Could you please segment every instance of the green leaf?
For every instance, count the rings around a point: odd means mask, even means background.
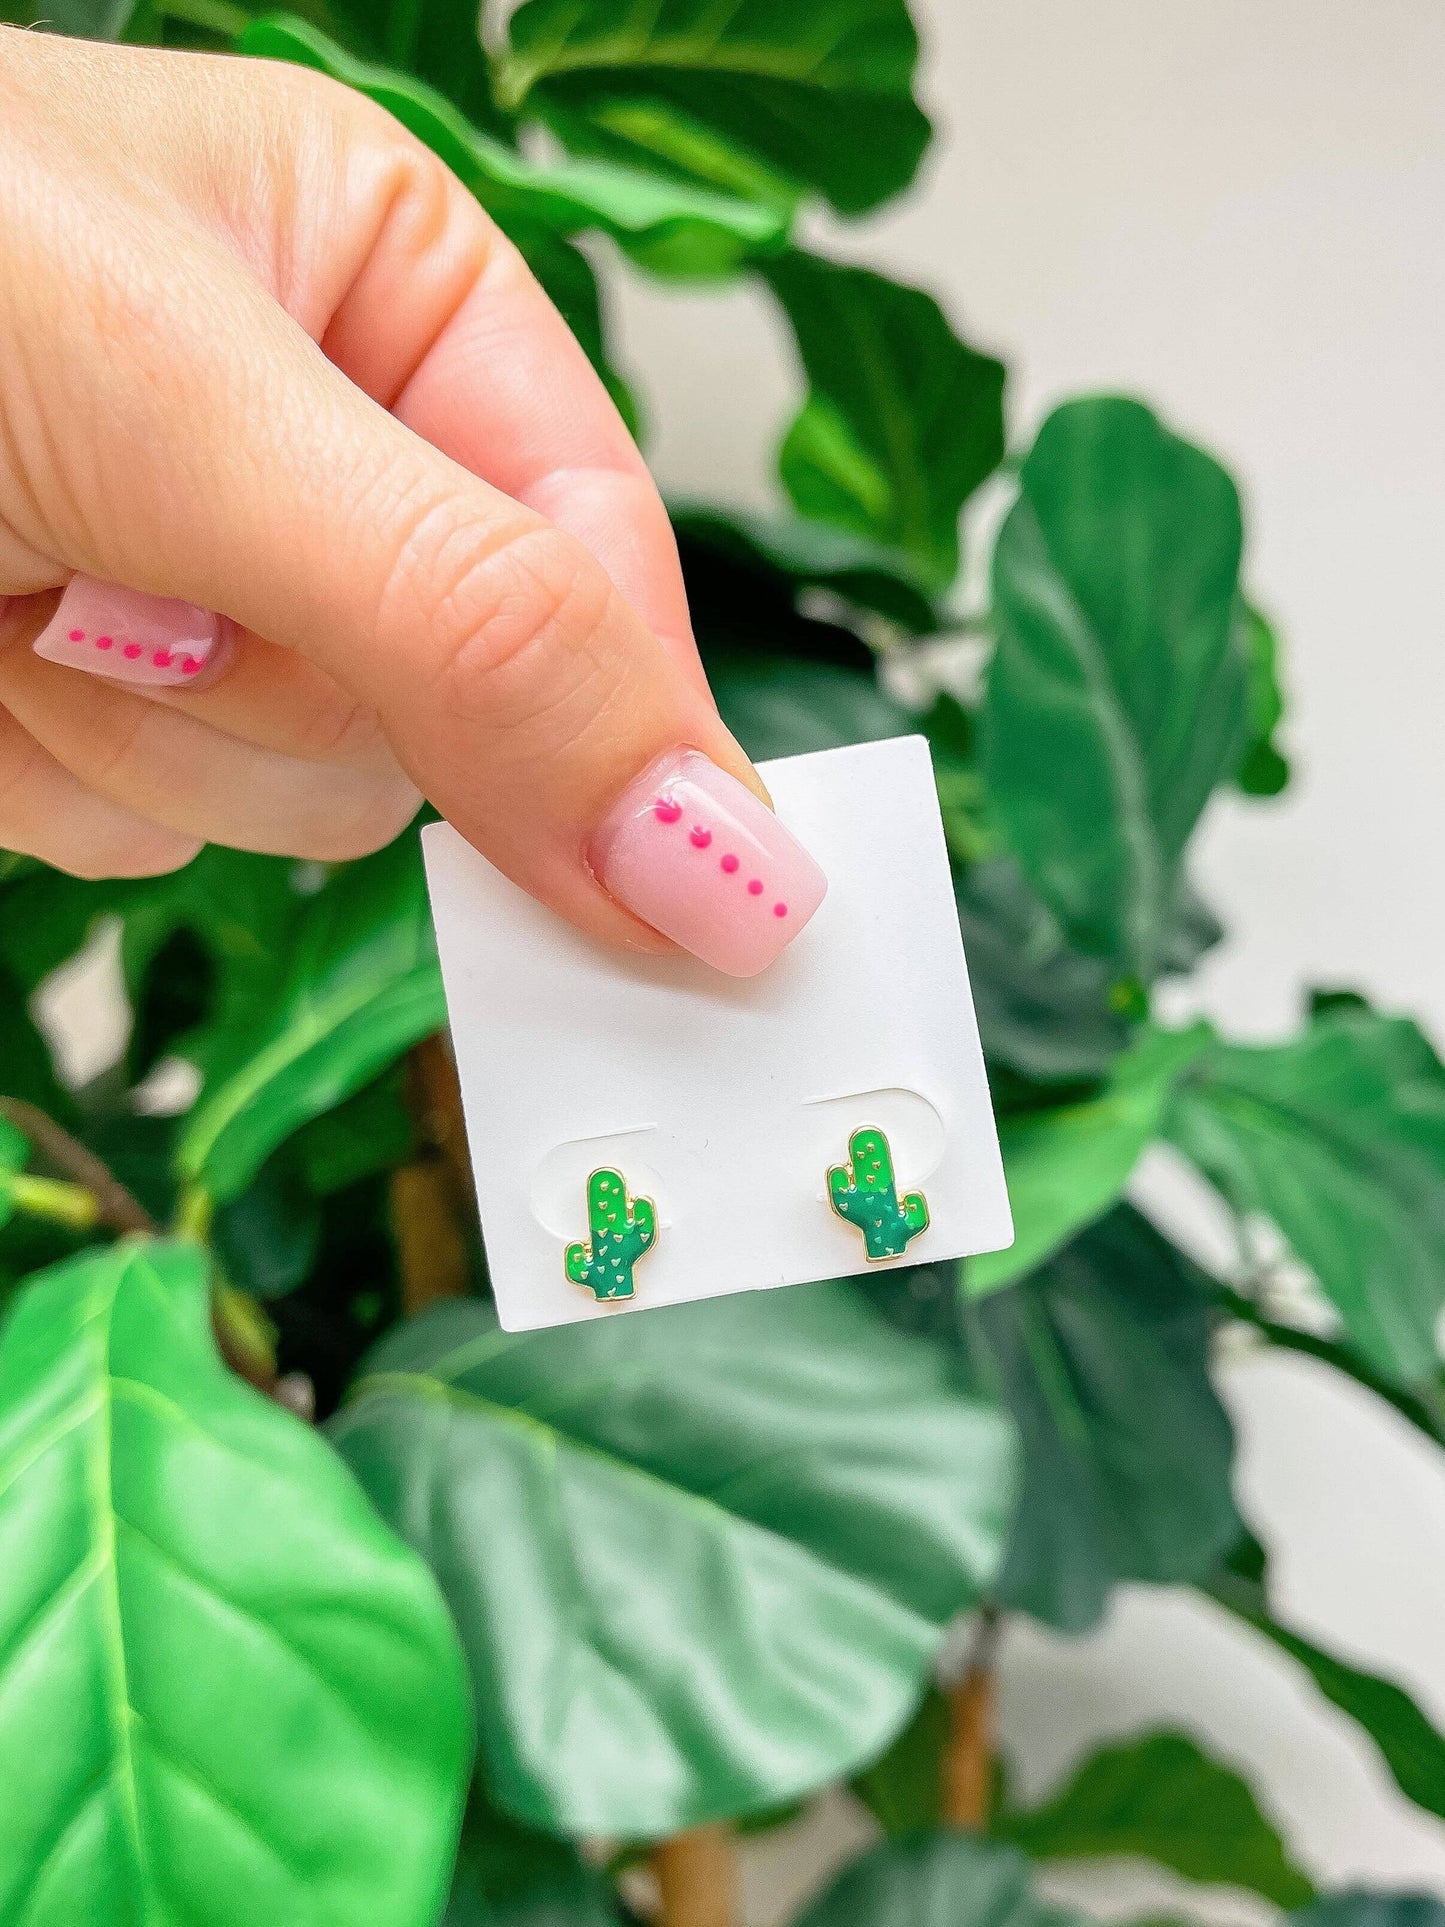
[[[121,38],[135,10],[137,0],[0,0],[0,22],[29,27],[40,26],[49,31],[68,36],[94,40],[113,41]]]
[[[1414,1023],[1342,1005],[1325,1011],[1296,1039],[1279,1046],[1216,1045],[1173,1097],[1165,1126],[1169,1138],[1208,1175],[1238,1212],[1259,1212],[1272,1219],[1339,1311],[1351,1341],[1373,1369],[1396,1384],[1421,1384],[1439,1372],[1435,1333],[1445,1291],[1445,1070]]]
[[[1259,611],[1242,604],[1237,615],[1247,667],[1247,738],[1235,780],[1245,794],[1268,798],[1279,794],[1288,784],[1291,768],[1273,738],[1285,711],[1277,673],[1279,646],[1275,631]]]
[[[74,1110],[73,1100],[59,1082],[48,1043],[31,1017],[23,988],[9,968],[0,960],[0,1095],[18,1098],[38,1106],[59,1121],[71,1122]]]
[[[509,49],[499,65],[498,90],[506,106],[550,113],[565,139],[585,139],[589,121],[605,137],[676,171],[759,193],[815,188],[845,214],[863,211],[908,185],[930,136],[929,123],[911,96],[919,43],[904,0],[726,0],[721,8],[712,0],[528,0],[510,18]]]
[[[879,689],[876,678],[824,663],[811,663],[787,658],[711,650],[707,656],[708,678],[724,720],[755,761],[916,733],[917,720]]]
[[[1248,1889],[1288,1909],[1311,1900],[1312,1884],[1291,1861],[1277,1830],[1261,1810],[1249,1786],[1235,1772],[1202,1753],[1194,1741],[1179,1733],[1161,1732],[1098,1751],[1043,1807],[997,1815],[992,1829],[1038,1860],[1142,1856],[1197,1882]]]
[[[1113,972],[1105,960],[1084,955],[1070,946],[1056,918],[1028,886],[1014,857],[1003,856],[970,866],[957,886],[957,900],[975,1007],[985,1054],[991,1063],[1043,1084],[1102,1078],[1130,1040],[1130,1025],[1111,1000]],[[1027,1140],[1015,1137],[1015,1161],[1023,1172]]]
[[[1161,1584],[1201,1581],[1241,1531],[1231,1492],[1232,1429],[1208,1376],[1208,1348],[1215,1317],[1211,1295],[1179,1252],[1132,1209],[1122,1205],[1020,1285],[964,1308],[971,1376],[980,1388],[1002,1394],[1018,1426],[1024,1453],[1023,1494],[998,1591],[999,1601],[1071,1633],[1086,1630],[1103,1614],[1112,1586],[1128,1579]]]
[[[299,1172],[309,1189],[319,1196],[327,1196],[411,1159],[415,1146],[413,1127],[407,1108],[404,1067],[398,1064],[339,1106],[322,1114],[296,1134],[289,1148]]]
[[[704,189],[685,186],[607,162],[577,161],[553,165],[535,163],[474,128],[442,94],[403,73],[357,60],[302,20],[277,13],[252,23],[240,40],[242,53],[289,60],[325,71],[376,100],[437,154],[509,234],[514,224],[547,228],[563,239],[591,228],[611,235],[636,260],[658,274],[714,277],[733,271],[746,256],[781,245],[785,230],[776,210]]]
[[[217,1209],[211,1230],[212,1244],[228,1282],[253,1297],[267,1299],[286,1295],[305,1279],[319,1251],[322,1229],[320,1205],[285,1152],[268,1159],[245,1192]]]
[[[1209,1028],[1201,1023],[1175,1033],[1146,1028],[1129,1050],[1117,1058],[1100,1090],[1079,1101],[1001,1116],[1000,1138],[1015,1227],[1013,1247],[966,1260],[965,1277],[968,1293],[979,1296],[1026,1274],[1066,1243],[1075,1233],[1100,1217],[1121,1195],[1145,1146],[1159,1133],[1174,1084],[1209,1046]]]
[[[167,1920],[267,1927],[280,1920],[344,1920],[352,1927],[430,1927],[442,1902],[468,1766],[468,1716],[457,1644],[429,1575],[380,1523],[322,1440],[222,1368],[210,1335],[204,1259],[191,1247],[123,1245],[93,1252],[33,1279],[11,1308],[0,1337],[0,1777],[26,1795],[0,1804],[0,1918],[40,1927]]]
[[[584,1864],[570,1844],[510,1821],[475,1798],[465,1820],[450,1901],[440,1927],[621,1927],[608,1880]]]
[[[490,65],[480,46],[478,0],[334,0],[315,17],[333,15],[342,38],[355,36],[363,49],[389,68],[403,70],[447,96],[468,120],[498,134],[508,133],[507,119],[499,112],[493,95]]]
[[[354,1094],[411,1045],[445,1023],[445,1008],[416,836],[411,831],[383,852],[338,870],[301,909],[278,982],[270,994],[202,1035],[196,1053],[206,1073],[205,1087],[177,1143],[177,1164],[185,1178],[201,1183],[219,1203],[240,1195],[270,1153],[299,1127]]]
[[[854,1776],[849,1785],[891,1839],[933,1832],[942,1824],[942,1777],[944,1753],[949,1739],[950,1719],[947,1703],[938,1688],[930,1686],[912,1717],[879,1758]]]
[[[952,580],[958,565],[958,518],[965,499],[996,467],[1004,453],[1003,364],[964,345],[931,295],[867,271],[792,251],[765,265],[767,277],[792,322],[811,395],[786,438],[780,457],[782,479],[800,513],[872,538],[911,557],[925,585],[940,590]]]
[[[826,588],[859,609],[879,613],[912,634],[924,634],[938,627],[939,611],[921,585],[913,560],[902,552],[829,524],[804,519],[754,515],[699,504],[673,503],[669,509],[680,544],[706,549],[743,576],[760,578],[774,588],[783,583],[791,593],[808,588]]]
[[[23,1170],[30,1154],[29,1140],[6,1118],[0,1115],[0,1227],[8,1222],[14,1209],[11,1190],[5,1180],[7,1175],[18,1173]]]
[[[1291,1927],[1445,1927],[1445,1904],[1438,1896],[1422,1893],[1387,1893],[1356,1889],[1345,1889],[1322,1897],[1292,1916]]]
[[[0,849],[0,887],[4,887],[17,879],[41,873],[43,866],[33,857]]]
[[[1246,671],[1234,620],[1241,545],[1240,505],[1233,482],[1213,459],[1170,433],[1137,402],[1105,398],[1068,403],[1048,418],[1022,468],[1022,491],[1000,534],[993,560],[993,618],[997,638],[984,711],[984,761],[994,805],[1025,872],[1080,948],[1108,957],[1140,983],[1149,983],[1161,967],[1179,893],[1181,855],[1210,791],[1236,769],[1245,729]]]
[[[1355,1722],[1372,1738],[1390,1775],[1405,1796],[1426,1811],[1445,1819],[1445,1739],[1408,1695],[1392,1681],[1339,1659],[1276,1620],[1269,1609],[1264,1580],[1262,1550],[1250,1544],[1245,1551],[1255,1554],[1259,1572],[1240,1572],[1238,1561],[1217,1576],[1209,1588],[1214,1598],[1302,1666],[1325,1697]]]
[[[817,1901],[803,1911],[795,1927],[963,1927],[974,1922],[987,1927],[1083,1927],[1083,1916],[1042,1903],[1031,1890],[1032,1868],[1024,1856],[1005,1843],[958,1831],[884,1842],[847,1866]]]
[[[918,1697],[948,1621],[991,1581],[1012,1505],[1012,1439],[999,1414],[958,1391],[945,1352],[890,1329],[847,1282],[749,1294],[510,1337],[481,1303],[442,1305],[384,1340],[333,1430],[338,1446],[380,1508],[435,1566],[471,1659],[486,1786],[507,1811],[553,1830],[649,1838],[708,1819],[777,1806],[874,1756]]]

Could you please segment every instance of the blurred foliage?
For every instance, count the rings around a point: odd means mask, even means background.
[[[799,1927],[1076,1923],[1037,1897],[1034,1862],[1117,1854],[1266,1897],[1310,1927],[1445,1927],[1445,1910],[1419,1897],[1343,1893],[1321,1901],[1240,1770],[1172,1732],[1130,1736],[1077,1763],[1046,1799],[1020,1806],[1000,1771],[971,1833],[943,1827],[959,1703],[931,1684],[947,1627],[972,1607],[1081,1632],[1125,1582],[1190,1586],[1246,1638],[1264,1638],[1372,1741],[1404,1796],[1445,1818],[1445,1741],[1400,1687],[1280,1624],[1232,1493],[1232,1430],[1213,1383],[1217,1332],[1308,1355],[1445,1443],[1437,1322],[1445,1292],[1445,1071],[1416,1027],[1344,992],[1318,996],[1293,1037],[1250,1047],[1160,1022],[1157,983],[1192,969],[1222,931],[1188,881],[1189,840],[1216,790],[1271,797],[1288,782],[1277,634],[1249,599],[1239,492],[1227,472],[1136,399],[1094,395],[1059,406],[1007,462],[1004,365],[962,337],[932,294],[807,249],[820,204],[857,215],[910,183],[930,132],[912,91],[919,44],[902,0],[534,0],[482,20],[452,0],[314,0],[287,16],[219,0],[66,0],[51,29],[300,61],[367,92],[431,145],[527,256],[631,423],[642,413],[611,354],[603,289],[613,253],[665,283],[753,281],[795,339],[800,382],[770,513],[690,501],[674,517],[699,641],[725,718],[757,757],[920,731],[929,738],[1018,1229],[1011,1252],[515,1337],[496,1329],[440,1051],[444,1015],[415,833],[366,861],[329,870],[211,848],[172,878],[88,885],[0,853],[0,1781],[30,1796],[0,1803],[0,1922],[301,1919],[432,1927],[453,1877],[446,1927],[604,1927],[636,1917],[577,1841],[598,1832],[641,1843],[709,1818],[765,1823],[847,1778],[889,1835],[805,1910]],[[1254,1259],[1212,1278],[1127,1202],[1139,1156],[1168,1142],[1217,1189],[1252,1254],[1261,1228],[1312,1281],[1308,1320]],[[84,953],[111,957],[132,1018],[118,1061],[79,1089],[61,1074],[47,1014],[56,973]],[[961,587],[960,545],[984,483],[1004,499],[1001,532]]]

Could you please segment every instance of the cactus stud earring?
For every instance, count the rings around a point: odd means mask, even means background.
[[[590,1291],[598,1301],[627,1299],[634,1295],[634,1266],[655,1244],[657,1235],[655,1205],[644,1197],[630,1198],[621,1172],[605,1167],[591,1172],[587,1184],[589,1239],[566,1247],[565,1270],[570,1281]]]
[[[836,1215],[855,1226],[863,1235],[868,1262],[901,1256],[911,1240],[929,1227],[927,1200],[920,1191],[898,1197],[889,1143],[883,1131],[874,1127],[859,1127],[850,1136],[848,1163],[828,1170],[829,1203]]]

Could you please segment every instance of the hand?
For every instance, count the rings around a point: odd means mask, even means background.
[[[818,906],[822,875],[766,808],[761,783],[716,714],[692,639],[675,545],[657,492],[602,384],[512,247],[441,164],[377,106],[317,74],[277,64],[76,43],[0,28],[0,597],[13,597],[0,624],[0,842],[85,876],[153,874],[185,863],[204,840],[334,860],[369,852],[402,830],[422,792],[504,872],[596,937],[659,950],[664,935],[736,975],[763,968]]]

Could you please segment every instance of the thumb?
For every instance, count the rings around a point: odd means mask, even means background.
[[[81,503],[59,548],[67,565],[224,613],[242,628],[306,655],[378,715],[401,765],[445,817],[517,883],[587,931],[615,942],[649,943],[640,921],[731,975],[763,969],[814,911],[826,886],[819,870],[761,800],[761,783],[720,719],[703,682],[643,622],[583,542],[463,467],[349,381],[223,242],[188,225],[134,286],[109,355],[72,338],[50,438],[64,444],[66,424],[85,422],[84,471],[67,477],[69,499]],[[487,230],[474,274],[507,245]]]

